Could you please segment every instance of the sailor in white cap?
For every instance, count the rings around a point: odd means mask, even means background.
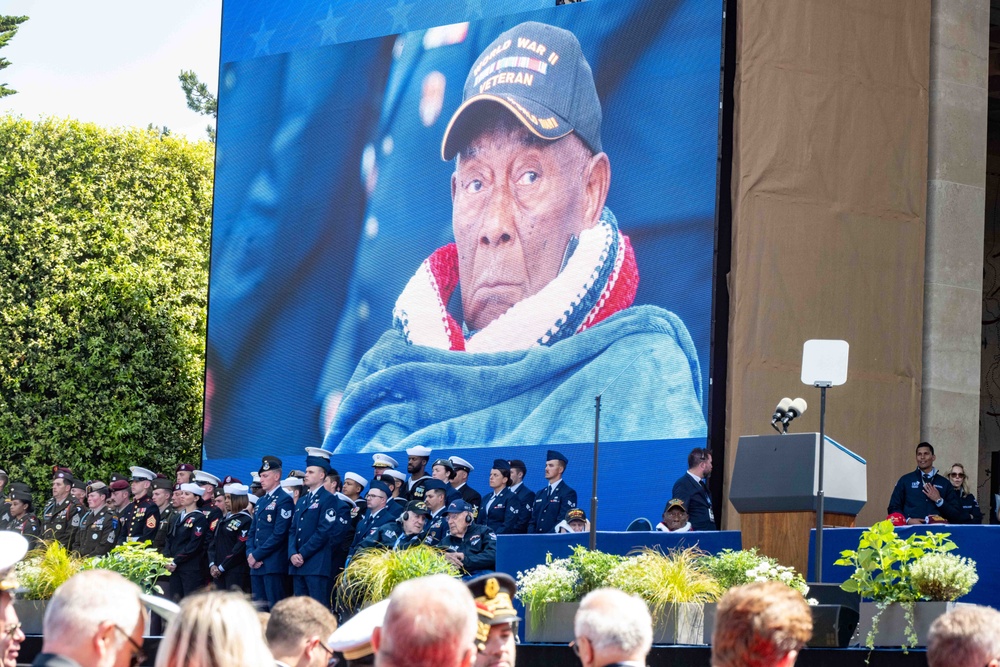
[[[160,514],[157,505],[152,501],[151,494],[152,480],[156,478],[156,474],[150,470],[133,465],[130,469],[131,477],[131,491],[133,498],[131,517],[122,517],[123,531],[125,540],[143,542],[147,540],[151,542],[155,539],[160,525]]]
[[[292,496],[293,502],[297,503],[301,495],[303,484],[302,478],[290,476],[280,481],[280,487]]]
[[[471,488],[467,483],[468,476],[475,469],[470,463],[463,458],[456,456],[448,457],[451,462],[454,470],[451,486],[455,488],[466,502],[474,507],[479,507],[482,501],[482,497],[480,493]]]
[[[210,575],[214,578],[217,588],[221,590],[230,590],[235,587],[246,593],[250,593],[250,576],[246,556],[246,539],[252,520],[249,510],[249,489],[246,485],[234,483],[223,486],[227,515],[216,530],[215,538],[209,546],[208,558]]]
[[[371,643],[371,637],[375,627],[381,627],[389,602],[388,598],[364,609],[338,628],[329,638],[327,644],[334,651],[341,654],[346,662],[346,667],[360,667],[374,664],[374,650]]]
[[[193,470],[193,481],[202,488],[203,493],[198,502],[198,507],[207,516],[209,535],[208,540],[209,546],[214,539],[218,526],[224,515],[222,510],[215,505],[216,490],[224,483],[217,476],[202,470]]]
[[[357,511],[352,513],[356,525],[359,516],[364,514],[367,508],[367,503],[360,495],[369,482],[364,478],[355,472],[349,471],[344,474],[343,494],[355,504]]]
[[[387,454],[381,453],[377,453],[372,456],[373,461],[372,465],[373,469],[373,479],[379,479],[385,469],[396,469],[398,466],[398,462],[392,457]]]
[[[22,535],[12,532],[0,531],[0,625],[3,629],[0,639],[0,663],[5,666],[17,664],[20,646],[26,638],[13,605],[13,592],[18,585],[14,577],[15,566],[24,556],[29,546],[27,541]]]
[[[423,481],[430,478],[430,473],[425,469],[429,462],[432,451],[430,448],[419,445],[407,449],[406,452],[408,456],[407,465],[407,471],[409,474],[409,479],[407,483],[407,491],[406,495],[409,500],[423,500],[424,492]]]
[[[204,489],[196,483],[184,483],[177,486],[180,513],[175,520],[174,528],[167,537],[165,555],[172,559],[166,567],[172,574],[169,580],[169,597],[176,602],[206,585],[204,573],[207,569],[208,519],[204,513],[198,510],[198,500],[203,497]]]

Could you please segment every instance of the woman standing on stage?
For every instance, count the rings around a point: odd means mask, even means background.
[[[224,488],[227,516],[220,523],[217,529],[212,551],[209,555],[211,576],[220,590],[238,589],[246,593],[250,594],[250,577],[249,568],[246,558],[246,541],[252,518],[249,509],[248,493],[250,487],[240,484],[228,484]]]
[[[956,491],[960,498],[959,504],[962,509],[962,520],[954,523],[973,524],[978,524],[982,523],[983,515],[975,495],[969,492],[964,465],[956,463],[952,465],[948,478]]]

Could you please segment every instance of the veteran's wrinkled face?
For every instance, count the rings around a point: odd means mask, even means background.
[[[610,169],[606,154],[591,156],[588,148],[573,134],[556,141],[540,140],[512,119],[501,121],[472,139],[459,154],[452,179],[453,227],[458,253],[464,319],[473,331],[483,328],[520,301],[537,293],[559,273],[569,240],[598,221],[610,181]]]

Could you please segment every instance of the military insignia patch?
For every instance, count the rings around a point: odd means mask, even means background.
[[[151,515],[147,518],[146,523],[146,527],[151,529],[156,528],[156,518]]]
[[[325,516],[325,520],[328,522],[333,522],[336,517],[335,510],[331,508],[326,511]]]
[[[282,510],[281,509],[280,514],[283,519],[287,519],[291,518],[292,514],[292,510]]]
[[[216,528],[218,523],[218,519],[214,519],[211,523],[209,527],[210,531],[214,532]]]
[[[80,523],[80,519],[79,515],[75,515],[71,521],[71,525],[74,527],[78,527]]]

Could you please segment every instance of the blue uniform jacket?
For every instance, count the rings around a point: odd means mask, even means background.
[[[698,531],[717,529],[714,519],[710,493],[708,489],[693,479],[686,471],[674,484],[671,497],[683,500],[687,508],[692,529]]]
[[[280,574],[287,574],[287,542],[294,511],[294,504],[291,496],[279,487],[261,498],[257,504],[247,543],[247,551],[254,559],[263,563],[262,567],[251,569],[251,575]]]
[[[425,522],[425,528],[423,534],[423,543],[431,546],[435,546],[441,542],[444,537],[448,536],[450,531],[446,515],[443,510],[435,516],[429,516]]]
[[[387,507],[380,510],[374,515],[369,511],[365,515],[358,524],[351,547],[351,554],[352,556],[360,543],[366,538],[375,534],[378,528],[388,523],[395,521],[395,518]]]
[[[887,510],[889,514],[900,512],[908,519],[912,518],[923,519],[928,516],[939,515],[951,522],[958,523],[962,522],[963,516],[958,495],[949,481],[937,473],[931,478],[931,482],[938,490],[944,502],[940,508],[924,494],[922,472],[915,470],[902,476],[895,485]]]
[[[494,495],[492,491],[483,499],[475,523],[487,526],[489,530],[497,534],[511,534],[524,533],[527,527],[528,515],[517,495],[508,488],[503,488],[487,511],[487,506]]]
[[[289,574],[296,575],[330,576],[331,567],[332,545],[341,542],[342,536],[350,530],[350,521],[344,512],[337,512],[342,502],[321,485],[315,492],[303,493],[295,507],[291,531],[288,541],[288,557],[298,554],[304,558],[304,564],[299,567],[289,564]]]
[[[537,492],[528,527],[528,533],[553,533],[556,525],[564,519],[566,513],[571,509],[575,508],[577,503],[577,493],[562,480],[559,481],[554,492],[550,491],[549,485]]]

